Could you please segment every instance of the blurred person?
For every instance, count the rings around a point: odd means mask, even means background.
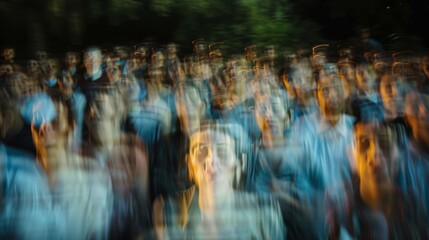
[[[34,59],[31,59],[27,61],[26,74],[30,77],[37,81],[38,81],[42,74],[41,67],[38,61]]]
[[[424,238],[428,238],[429,220],[429,204],[428,187],[427,182],[429,178],[429,167],[428,163],[429,155],[428,149],[429,143],[429,116],[428,112],[429,108],[429,97],[425,94],[421,94],[416,88],[412,88],[406,93],[405,100],[405,118],[411,129],[411,133],[408,139],[408,145],[403,149],[406,153],[406,159],[401,162],[402,178],[400,184],[403,192],[411,197],[415,202],[412,204],[416,205],[416,214],[423,214],[423,216],[420,220],[425,226],[425,234]]]
[[[289,71],[284,71],[282,74],[282,81],[293,103],[291,105],[291,121],[296,121],[294,120],[304,115],[308,115],[312,113],[317,110],[317,103],[314,92],[316,85],[315,76],[312,69],[310,65],[303,64],[299,63],[291,68]]]
[[[181,238],[204,239],[208,238],[235,239],[284,239],[286,230],[282,223],[278,202],[268,197],[260,197],[256,194],[246,193],[234,189],[234,182],[237,176],[236,171],[242,167],[236,149],[238,143],[228,127],[210,125],[203,126],[191,135],[187,157],[187,164],[191,178],[195,182],[195,186],[187,192],[186,204],[180,206],[174,198],[158,198],[154,204],[154,221],[156,225],[157,237],[161,239],[168,238]]]
[[[361,121],[355,125],[355,143],[351,150],[352,155],[356,162],[356,174],[351,182],[345,183],[342,189],[335,186],[327,190],[327,213],[329,230],[328,239],[343,239],[347,238],[358,239],[424,239],[428,237],[422,234],[420,225],[424,225],[414,214],[413,210],[416,206],[400,189],[395,182],[395,178],[398,172],[400,159],[399,149],[392,137],[392,131],[388,126],[370,122]],[[346,195],[342,198],[336,197],[339,190],[345,191]]]
[[[291,159],[283,161],[279,171],[280,180],[291,182],[291,167],[293,170],[293,181],[294,197],[299,204],[300,211],[292,215],[295,220],[294,224],[295,234],[300,238],[323,239],[327,236],[325,226],[326,220],[323,211],[323,197],[327,187],[343,181],[349,181],[355,163],[348,161],[348,150],[352,142],[353,127],[354,117],[344,114],[345,108],[345,100],[349,94],[346,81],[342,76],[335,74],[318,79],[316,93],[319,110],[298,119],[292,124],[290,143],[294,147],[293,152],[286,156]],[[337,195],[341,196],[342,192],[338,190]],[[288,192],[289,187],[285,190],[279,190]]]
[[[13,64],[7,63],[0,63],[0,78],[2,78],[9,75],[9,76],[16,72],[13,66]]]
[[[84,125],[87,130],[87,135],[84,135],[82,147],[82,154],[93,159],[106,168],[109,173],[112,182],[113,194],[113,201],[112,218],[110,222],[109,239],[116,239],[133,238],[139,236],[145,232],[150,225],[149,210],[150,206],[149,199],[149,179],[148,160],[146,146],[135,134],[122,132],[121,127],[124,113],[122,99],[116,86],[105,86],[101,85],[91,91],[87,98],[84,117]]]
[[[37,150],[37,161],[43,168],[47,176],[54,209],[51,214],[55,214],[58,228],[52,232],[59,231],[62,239],[103,239],[107,238],[111,208],[112,191],[110,178],[100,165],[88,159],[84,159],[70,151],[68,147],[69,134],[73,131],[74,124],[71,107],[69,102],[61,100],[61,95],[49,96],[43,93],[39,93],[32,96],[27,99],[21,111],[24,118],[31,121],[32,136]]]
[[[244,48],[244,53],[247,64],[247,68],[248,67],[251,69],[255,68],[254,61],[258,56],[257,49],[257,45],[252,44]]]
[[[209,57],[209,51],[207,42],[203,39],[197,39],[193,41],[192,40],[194,56],[196,61],[198,62],[207,60]]]
[[[75,125],[74,130],[72,135],[71,133],[71,140],[70,142],[72,151],[79,151],[80,145],[82,141],[84,111],[86,103],[86,98],[83,93],[79,90],[75,90],[76,86],[76,79],[69,73],[67,72],[62,74],[59,79],[58,86],[59,84],[59,89],[58,93],[62,93],[61,94],[63,98],[70,102],[72,114],[74,121]]]
[[[381,43],[372,36],[370,29],[366,28],[362,28],[361,30],[360,28],[359,35],[360,39],[363,44],[369,44],[370,46],[378,51],[384,51],[384,49]]]
[[[376,74],[371,66],[361,64],[357,67],[356,71],[357,87],[356,91],[351,97],[351,108],[353,115],[359,118],[372,118],[376,120],[380,120],[383,118],[382,113],[383,115],[382,102],[378,90],[379,81],[378,80]]]
[[[60,73],[60,67],[58,61],[54,59],[47,59],[42,66],[42,81],[41,83],[44,89],[48,90],[49,89],[57,89],[59,88],[58,81],[59,83]]]
[[[153,187],[154,197],[161,195],[165,197],[170,195],[175,196],[177,193],[179,200],[182,196],[179,193],[186,190],[192,185],[188,179],[186,164],[185,160],[187,151],[189,147],[189,136],[198,129],[201,123],[208,118],[206,111],[207,107],[201,96],[199,90],[192,81],[184,81],[177,84],[175,89],[174,96],[178,119],[178,123],[177,131],[161,137],[159,143],[156,144],[157,148],[156,156],[153,163],[153,170],[154,178]]]
[[[63,66],[61,70],[62,75],[69,74],[73,78],[82,74],[82,70],[80,67],[80,57],[79,53],[69,51],[65,53]]]
[[[11,146],[2,140],[12,137],[17,134],[16,127],[16,122],[22,122],[17,107],[10,102],[0,101],[0,187],[2,190],[0,194],[0,238],[5,239],[57,239],[59,236],[57,231],[59,226],[56,221],[55,217],[52,213],[52,207],[48,182],[43,170],[36,162],[32,155]]]
[[[85,50],[83,60],[84,72],[80,78],[76,81],[78,89],[82,91],[86,96],[90,94],[90,92],[94,87],[95,89],[99,86],[102,85],[106,86],[112,84],[112,83],[106,72],[102,67],[103,57],[101,49],[97,47],[89,47]]]
[[[182,69],[182,63],[180,59],[177,54],[178,48],[177,50],[178,46],[176,43],[168,43],[166,49],[166,57],[165,61],[166,73],[166,83],[171,86],[174,86],[180,79],[180,71],[184,71]]]

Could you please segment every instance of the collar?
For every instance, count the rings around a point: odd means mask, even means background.
[[[349,134],[349,130],[346,121],[346,115],[344,114],[341,115],[339,120],[335,126],[331,126],[331,125],[326,119],[322,117],[320,113],[318,113],[317,115],[316,113],[318,120],[316,120],[316,133],[318,134],[322,134],[329,131],[333,131],[341,135],[346,138]]]

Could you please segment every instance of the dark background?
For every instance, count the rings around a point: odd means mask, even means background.
[[[138,43],[150,40],[162,44],[172,41],[181,44],[180,52],[185,55],[191,51],[192,39],[203,38],[210,42],[223,41],[230,52],[240,52],[249,43],[274,44],[286,50],[294,49],[299,45],[311,45],[320,43],[350,41],[355,40],[360,28],[370,28],[373,37],[382,43],[387,49],[426,50],[429,44],[428,18],[429,14],[429,1],[425,0],[287,0],[189,0],[185,1],[163,0],[51,0],[47,1],[33,0],[0,0],[0,26],[1,32],[0,47],[13,46],[19,59],[32,57],[36,49],[46,49],[53,56],[60,55],[66,50],[82,51],[87,45],[98,45],[107,49],[119,44],[131,47]]]

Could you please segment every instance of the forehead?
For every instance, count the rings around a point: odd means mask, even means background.
[[[229,135],[224,133],[224,132],[213,130],[206,130],[195,133],[191,138],[191,145],[190,143],[191,148],[194,146],[204,144],[226,144],[230,146],[232,150],[234,141]]]

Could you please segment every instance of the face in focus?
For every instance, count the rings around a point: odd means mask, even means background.
[[[196,133],[191,137],[190,148],[189,163],[194,177],[195,182],[199,189],[220,189],[228,186],[232,186],[234,175],[234,171],[238,161],[234,152],[234,140],[227,134],[213,130],[204,130],[204,131]]]
[[[318,84],[317,95],[320,108],[323,115],[329,117],[336,116],[339,114],[343,113],[344,109],[344,103],[347,97],[347,92],[345,84],[345,80],[338,75],[332,75],[328,77],[324,77],[320,79]]]
[[[371,124],[358,124],[355,129],[357,145],[357,161],[358,173],[362,184],[381,185],[390,181],[396,173],[396,163],[397,159],[396,154],[396,145],[392,139],[392,135],[391,130],[387,127],[376,127]]]

